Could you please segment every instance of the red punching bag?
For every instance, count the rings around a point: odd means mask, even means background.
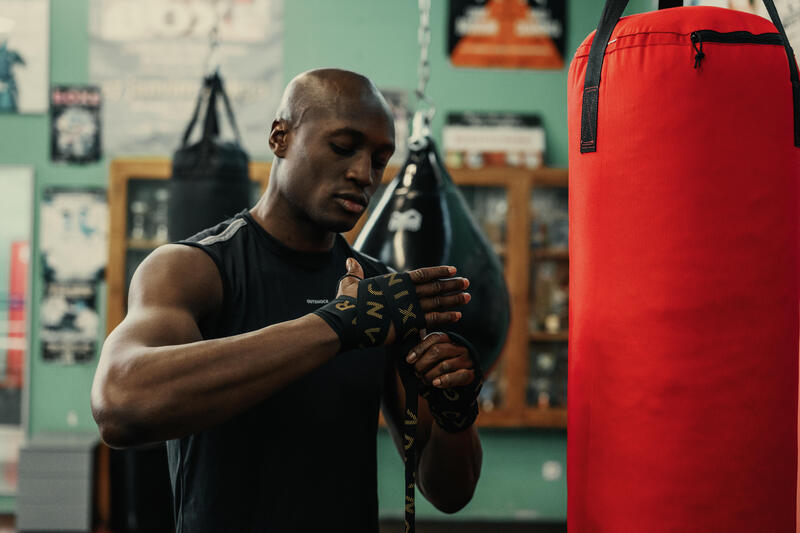
[[[570,533],[795,532],[797,459],[799,211],[800,147],[800,88],[794,56],[771,0],[766,3],[773,21],[745,13],[712,7],[681,7],[619,19],[627,1],[608,0],[599,27],[578,49],[570,68],[568,87],[570,163],[570,302],[568,453],[568,517]]]

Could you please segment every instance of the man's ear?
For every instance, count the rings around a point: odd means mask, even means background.
[[[281,158],[285,157],[288,147],[288,137],[289,129],[287,121],[283,119],[277,119],[272,122],[269,138],[269,146],[274,155]]]

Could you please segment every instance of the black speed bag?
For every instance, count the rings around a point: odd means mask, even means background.
[[[460,308],[463,317],[459,322],[446,328],[468,339],[479,353],[482,370],[487,373],[496,360],[504,344],[509,324],[509,297],[500,262],[491,245],[474,220],[464,199],[442,164],[433,141],[428,137],[423,147],[412,148],[404,165],[389,186],[368,219],[354,246],[358,250],[376,258],[400,272],[428,266],[453,265],[458,269],[458,275],[470,279],[471,302]]]

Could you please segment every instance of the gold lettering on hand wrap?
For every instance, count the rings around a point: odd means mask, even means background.
[[[402,322],[404,325],[408,319],[416,319],[416,315],[413,311],[413,304],[409,304],[405,310],[401,308],[398,309],[401,315],[403,315]]]
[[[342,302],[338,302],[335,306],[339,311],[344,311],[355,308],[355,304],[351,303],[347,301],[340,301]]]
[[[375,289],[373,289],[373,287],[372,283],[369,283],[367,289],[369,293],[376,296],[380,296],[383,295],[383,291],[379,291]]]
[[[380,333],[380,328],[367,328],[369,329],[365,329],[364,333],[368,336],[373,345],[374,345],[376,341],[375,334]]]
[[[402,340],[404,341],[413,334],[416,333],[418,333],[418,329],[416,328],[411,328],[411,329],[407,331]]]
[[[446,398],[451,401],[455,401],[459,399],[460,395],[455,390],[451,389],[444,389],[442,392],[445,398]]]
[[[414,500],[408,496],[406,496],[406,503],[405,510],[410,514],[415,514],[415,509]]]
[[[397,279],[397,273],[392,273],[385,275],[385,277],[389,278],[388,286],[391,286],[402,282],[402,279]]]
[[[377,312],[385,306],[377,302],[369,301],[368,300],[367,305],[372,308],[365,313],[379,319],[383,319],[383,315]]]

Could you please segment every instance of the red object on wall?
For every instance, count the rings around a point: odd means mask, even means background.
[[[29,243],[25,241],[17,241],[11,243],[10,275],[9,286],[8,337],[10,343],[24,346],[26,335],[26,307],[27,281],[29,254]],[[6,385],[12,388],[21,388],[23,381],[23,372],[25,356],[25,347],[8,348],[6,354]]]
[[[595,153],[581,153],[581,113],[585,73],[593,33],[578,49],[570,69],[568,85],[570,229],[570,303],[568,457],[568,517],[570,533],[752,532],[795,531],[798,447],[799,237],[800,149],[794,146],[793,100],[789,64],[784,47],[772,44],[704,42],[701,56],[690,35],[696,31],[776,33],[775,25],[762,17],[711,7],[684,7],[622,18],[612,33],[602,66]]]

